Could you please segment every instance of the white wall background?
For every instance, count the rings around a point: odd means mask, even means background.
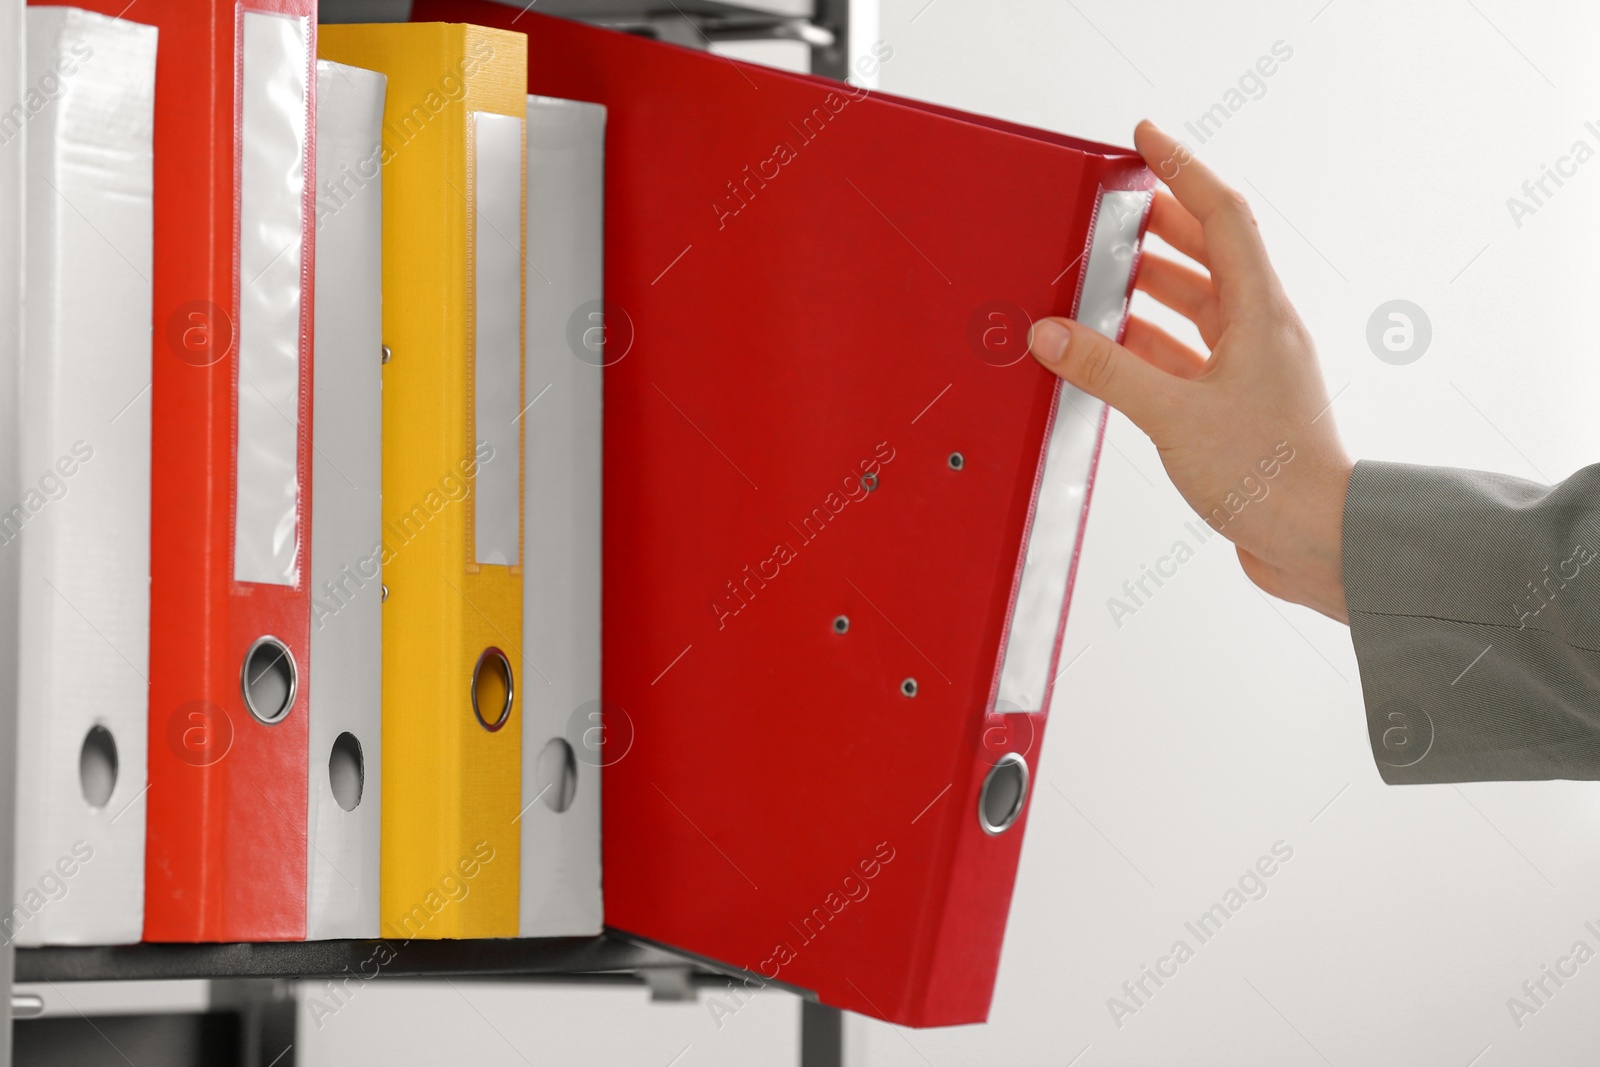
[[[1118,628],[1104,602],[1183,537],[1190,516],[1142,435],[1113,416],[1066,641],[1072,658],[1047,737],[990,1024],[920,1033],[849,1020],[850,1067],[962,1067],[968,1065],[1236,1064],[1491,1067],[1593,1063],[1600,1057],[1600,958],[1589,962],[1518,1028],[1506,1001],[1581,940],[1600,953],[1600,842],[1600,789],[1571,783],[1386,788],[1368,752],[1356,664],[1343,627],[1255,593],[1221,538],[1210,541],[1144,608]],[[1600,150],[1600,65],[1600,13],[1591,4],[1494,0],[1233,0],[883,0],[884,89],[1122,144],[1144,114],[1164,124],[1252,197],[1273,258],[1318,342],[1341,430],[1353,455],[1486,468],[1552,481],[1600,457],[1594,410],[1600,379],[1592,311],[1600,302],[1600,268],[1591,256],[1600,222],[1600,158],[1589,162],[1518,228],[1505,201],[1581,139]],[[793,1063],[797,1026],[791,998],[766,996],[718,1030],[703,1005],[649,1005],[641,991],[396,983],[375,985],[319,1031],[304,1021],[302,1062],[644,1064],[648,1067]],[[1417,363],[1393,367],[1368,350],[1364,331],[1373,308],[1395,297],[1415,301],[1431,318],[1433,343]],[[1280,840],[1294,855],[1208,944],[1185,928]],[[1207,144],[1185,131],[1280,39],[1294,54]],[[1182,937],[1196,955],[1118,1027],[1106,1003]],[[1141,296],[1139,310],[1176,330],[1173,318]]]
[[[1152,446],[1123,417],[1112,417],[1066,641],[1073,664],[1052,711],[990,1024],[922,1033],[851,1020],[853,1065],[1008,1064],[1561,1065],[1600,1061],[1600,961],[1589,962],[1518,1029],[1505,1002],[1581,939],[1600,953],[1600,858],[1600,790],[1579,782],[1386,787],[1375,771],[1366,740],[1357,668],[1345,628],[1303,609],[1266,601],[1243,577],[1230,547],[1216,537],[1120,629],[1104,602],[1183,536],[1190,514],[1166,480]],[[1317,341],[1339,424],[1352,455],[1491,469],[1551,481],[1600,458],[1594,404],[1600,388],[1595,326],[1600,159],[1592,160],[1518,228],[1505,201],[1581,139],[1600,151],[1600,73],[1600,14],[1592,4],[1493,0],[1232,0],[1229,4],[1111,0],[883,0],[883,35],[896,49],[882,76],[883,89],[1124,144],[1142,115],[1159,121],[1252,198],[1274,262]],[[1432,320],[1432,347],[1408,367],[1380,362],[1364,341],[1368,315],[1393,297],[1417,302]],[[1184,929],[1279,839],[1295,850],[1267,887],[1204,946]],[[1280,39],[1294,55],[1205,145],[1186,130]],[[1183,937],[1196,956],[1118,1028],[1106,1002]],[[1137,309],[1176,330],[1176,318],[1140,295]]]

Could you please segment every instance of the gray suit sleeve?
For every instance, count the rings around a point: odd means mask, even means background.
[[[1600,465],[1586,467],[1554,487],[1484,472],[1362,461],[1354,468],[1343,516],[1343,574],[1352,638],[1359,665],[1372,751],[1383,779],[1390,784],[1497,780],[1600,779]]]

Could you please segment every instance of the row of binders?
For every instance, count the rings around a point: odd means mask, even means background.
[[[317,27],[309,0],[259,10],[208,0],[172,0],[131,19],[69,6],[27,10],[27,99],[15,135],[26,135],[26,306],[21,457],[29,492],[0,519],[22,569],[17,905],[2,934],[23,944],[579,935],[601,931],[599,755],[601,338],[567,327],[601,305],[603,106],[527,95],[523,34],[447,24]]]
[[[771,982],[907,1026],[979,1022],[988,1015],[1051,698],[1071,700],[1064,629],[1107,412],[1026,356],[1030,322],[1048,313],[1120,336],[1156,180],[1135,152],[869,89],[894,48],[855,40],[848,81],[793,74],[484,0],[419,0],[381,6],[410,24],[317,27],[312,0],[81,0],[100,13],[35,8],[25,104],[0,116],[0,184],[17,129],[30,164],[23,500],[1,519],[26,571],[18,902],[5,937],[76,942],[583,935],[604,928],[718,962],[755,990]]]

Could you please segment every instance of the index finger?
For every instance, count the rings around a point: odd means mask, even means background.
[[[1166,190],[1158,189],[1155,194],[1148,230],[1164,240],[1176,250],[1202,266],[1208,266],[1203,230],[1198,220]]]
[[[1244,297],[1265,287],[1276,287],[1277,281],[1247,202],[1177,140],[1146,119],[1135,128],[1135,143],[1144,159],[1169,188],[1177,201],[1200,222],[1204,235],[1208,263],[1223,299]]]

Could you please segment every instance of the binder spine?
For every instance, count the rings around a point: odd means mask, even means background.
[[[382,936],[401,938],[516,936],[518,921],[522,700],[530,681],[520,676],[522,592],[520,485],[522,386],[524,92],[525,36],[451,23],[324,26],[321,55],[330,59],[387,74],[382,181],[385,199],[383,339],[394,355],[383,370],[383,539],[384,543],[383,756],[380,922]],[[479,379],[495,387],[480,401]]]
[[[22,584],[16,895],[20,911],[4,918],[0,936],[22,944],[138,941],[143,920],[145,756],[149,630],[150,346],[152,207],[152,133],[157,32],[151,27],[67,7],[27,11],[30,83],[50,99],[29,124],[27,348],[23,358],[20,455],[27,494],[0,517],[0,552],[21,553]]]
[[[527,410],[522,419],[525,441],[524,679],[533,679],[526,691],[522,775],[522,861],[520,929],[522,936],[596,935],[603,928],[600,837],[602,754],[600,743],[601,616],[602,369],[607,360],[603,334],[603,148],[606,113],[601,105],[529,96],[527,103],[528,242],[548,266],[546,279],[530,272],[527,279]]]
[[[233,543],[216,563],[220,590],[228,607],[229,631],[212,678],[236,713],[234,750],[214,767],[226,780],[225,799],[209,816],[207,835],[216,863],[208,889],[218,904],[214,925],[201,939],[299,939],[305,936],[308,700],[309,692],[309,524],[312,519],[310,448],[313,333],[315,32],[313,5],[305,0],[285,0],[240,10],[241,61],[236,73],[241,139],[234,186],[246,194],[249,154],[259,152],[261,169],[298,188],[298,212],[285,201],[273,204],[275,228],[284,235],[283,256],[259,264],[244,257],[248,243],[240,239],[235,263],[238,340],[225,406],[236,411],[231,462],[225,458],[216,469],[231,505]],[[266,454],[248,458],[245,412],[264,423],[266,413],[238,399],[248,394],[269,400],[278,421]],[[237,539],[255,540],[254,524],[270,517],[276,541],[270,557],[258,557],[260,570],[248,566]],[[256,77],[276,88],[258,130],[252,129],[249,86]],[[253,487],[239,481],[267,472],[273,476],[272,509],[257,509]],[[282,303],[253,309],[244,293],[269,283],[277,287]],[[235,203],[235,226],[249,225],[244,203]],[[275,69],[250,70],[254,53]],[[292,275],[282,263],[292,252],[298,259]],[[265,47],[256,53],[250,41],[257,34]],[[272,145],[251,146],[257,133]],[[294,451],[289,452],[289,424],[293,425]],[[266,350],[251,350],[255,336]],[[237,493],[248,493],[241,511]]]
[[[22,278],[24,270],[25,184],[24,138],[0,129],[0,427],[13,460],[0,467],[0,500],[19,500],[21,493],[20,469],[17,463],[20,368],[23,323]],[[26,31],[23,5],[16,0],[0,5],[0,93],[21,100],[25,82],[24,44]],[[11,797],[16,795],[18,694],[15,685],[0,689],[0,751],[14,754],[0,761],[0,796]],[[0,677],[17,678],[20,613],[11,609],[0,613]],[[19,603],[19,554],[0,551],[0,603],[14,606]],[[0,847],[0,887],[13,882],[15,858],[26,845],[0,828],[0,840],[16,847]],[[0,981],[9,984],[13,976],[13,954],[0,950]],[[13,832],[20,828],[14,810],[8,818]],[[0,940],[13,937],[9,929],[0,929]]]
[[[1040,462],[982,736],[974,758],[957,770],[949,878],[937,907],[931,910],[927,955],[915,964],[928,975],[918,1002],[907,1006],[905,1017],[914,1025],[980,1022],[987,1018],[1044,732],[1106,418],[1105,406],[1058,382]],[[1139,167],[1104,168],[1095,189],[1096,204],[1086,235],[1084,256],[1070,315],[1115,340],[1122,337],[1140,246],[1152,202],[1153,175]],[[1066,404],[1082,404],[1078,414],[1063,409]]]
[[[311,370],[316,26],[313,0],[173,0],[150,9],[162,36],[157,68],[155,200],[160,224],[155,248],[152,477],[151,661],[145,939],[161,941],[300,939],[305,931],[308,675]]]
[[[311,641],[312,658],[308,745],[307,938],[368,938],[378,936],[381,749],[380,713],[382,596],[381,469],[381,281],[382,196],[380,142],[386,78],[380,73],[319,61],[317,126],[318,216],[315,305],[317,362],[315,375]]]

